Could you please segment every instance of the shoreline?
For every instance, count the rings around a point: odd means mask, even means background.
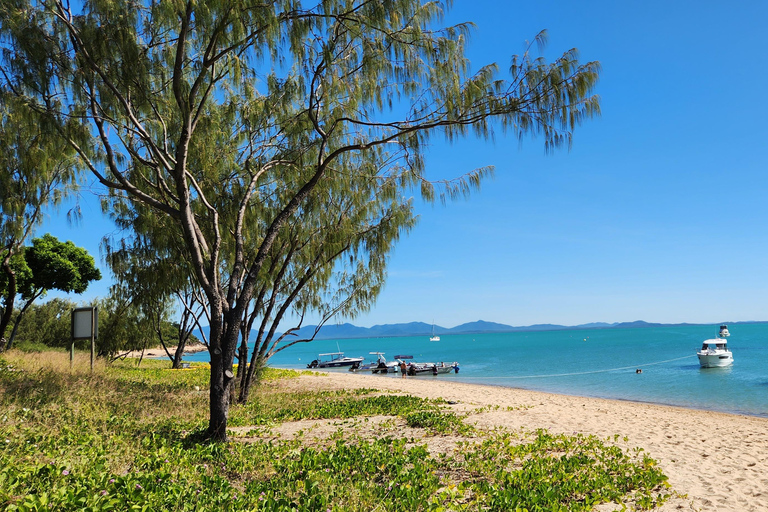
[[[451,375],[442,377],[424,376],[408,377],[422,380],[426,382],[435,379],[441,380],[445,379],[456,384],[464,384],[472,386],[486,386],[495,388],[528,391],[535,393],[553,394],[578,398],[587,398],[641,404],[654,405],[685,410],[708,412],[757,418],[768,419],[768,411],[763,413],[756,413],[734,409],[720,409],[674,403],[618,397],[608,397],[596,395],[569,393],[565,391],[550,391],[507,384],[488,382],[467,382],[467,377],[463,376],[455,377]],[[297,367],[279,366],[268,366],[271,368],[289,370],[300,372],[307,371],[344,375],[348,374],[377,379],[400,379],[400,374],[372,375],[343,371],[330,371],[326,369],[311,369],[304,367]],[[166,357],[162,347],[157,347],[153,349],[148,349],[145,353],[145,357]],[[206,345],[199,344],[190,349],[189,347],[185,350],[184,354],[190,354],[208,351]],[[141,351],[135,351],[128,357],[140,357]],[[152,355],[148,350],[152,350],[160,353]],[[484,381],[484,377],[469,377],[479,379]],[[168,349],[174,352],[175,346]],[[455,378],[459,380],[449,380]]]
[[[471,412],[466,421],[488,428],[503,427],[512,430],[523,429],[531,431],[541,428],[557,433],[594,435],[602,439],[620,437],[628,446],[641,448],[651,457],[656,459],[669,480],[673,490],[688,498],[675,497],[658,510],[664,511],[679,510],[768,511],[768,457],[768,418],[640,402],[568,395],[501,386],[412,377],[378,378],[374,376],[317,370],[299,377],[296,384],[313,388],[342,389],[369,388],[384,389],[430,399],[440,398],[457,403],[450,406],[458,412]]]
[[[362,378],[385,379],[401,382],[405,380],[413,380],[417,382],[422,382],[428,386],[432,384],[477,387],[516,391],[523,393],[529,393],[533,395],[555,396],[567,398],[614,402],[621,404],[629,404],[653,406],[678,410],[682,412],[691,411],[766,420],[766,425],[768,429],[768,413],[762,414],[754,414],[737,411],[726,411],[659,402],[647,401],[624,398],[615,398],[581,394],[572,394],[564,392],[547,391],[503,384],[465,382],[437,376],[408,376],[404,379],[398,374],[393,374],[369,376],[365,374],[327,371],[329,369],[301,369],[281,367],[273,367],[271,368],[298,371],[306,371],[330,376],[337,375],[348,375]]]
[[[493,388],[516,390],[570,397],[614,401],[625,403],[643,404],[674,408],[684,410],[707,412],[757,418],[768,419],[768,412],[762,413],[755,413],[733,409],[725,410],[695,406],[690,406],[678,404],[628,398],[599,396],[595,395],[571,393],[563,391],[550,391],[506,384],[498,384],[490,382],[468,382],[461,377],[456,380],[451,376],[409,376],[408,379],[414,378],[426,382],[442,380],[456,384],[472,386],[485,386]],[[326,368],[322,369],[295,368],[280,366],[270,366],[270,368],[298,371],[308,371],[343,375],[348,373],[339,371],[330,371]],[[359,374],[348,372],[349,374],[376,379],[401,379],[400,374],[377,375]]]
[[[672,403],[659,402],[627,398],[613,397],[608,397],[584,394],[573,394],[565,392],[546,391],[530,388],[510,386],[504,384],[482,383],[474,383],[462,381],[456,381],[456,383],[465,384],[473,386],[481,386],[498,387],[508,389],[518,389],[522,391],[529,391],[533,392],[566,396],[578,398],[588,398],[612,401],[641,404],[654,405],[679,409],[708,412],[757,418],[768,419],[768,412],[764,413],[753,413],[736,410],[723,410],[694,406],[689,406]]]

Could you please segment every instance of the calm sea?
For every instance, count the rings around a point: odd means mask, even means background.
[[[701,369],[695,354],[704,339],[716,337],[719,325],[627,329],[573,330],[464,335],[442,335],[440,342],[430,342],[428,336],[329,340],[322,340],[296,345],[274,356],[270,362],[270,366],[302,369],[320,353],[343,351],[347,356],[362,356],[373,359],[368,352],[381,351],[390,360],[397,354],[414,355],[414,361],[435,362],[459,362],[459,374],[417,377],[421,379],[436,379],[522,388],[564,394],[647,402],[768,417],[768,323],[729,325],[731,335],[727,342],[734,355],[734,365],[728,368]],[[207,352],[187,357],[187,360],[209,360]],[[393,377],[371,375],[372,386],[376,379]]]

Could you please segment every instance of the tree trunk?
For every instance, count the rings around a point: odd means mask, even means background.
[[[16,318],[9,338],[8,337],[7,343],[5,349],[9,350],[13,347],[15,339],[22,316],[21,312]]]
[[[173,368],[177,369],[181,368],[184,351],[191,335],[194,324],[192,321],[192,314],[188,306],[188,302],[184,300],[184,306],[179,324],[178,341],[177,347],[173,359]]]
[[[227,430],[228,416],[231,399],[231,387],[234,383],[233,363],[239,335],[240,320],[236,314],[236,310],[231,310],[224,316],[226,320],[211,329],[210,351],[211,363],[210,398],[210,416],[207,436],[211,441],[222,442],[228,442]]]
[[[238,388],[238,404],[245,404],[247,401],[247,383],[246,385],[248,370],[248,349],[247,345],[248,339],[248,334],[246,331],[248,326],[245,321],[241,330],[241,338],[238,356],[238,368],[237,372]]]
[[[217,348],[211,351],[211,369],[210,392],[210,416],[207,434],[208,439],[219,442],[228,442],[227,427],[230,394],[226,384],[225,372],[223,368],[223,355],[221,349]]]
[[[18,329],[20,323],[23,317],[34,301],[38,299],[44,292],[44,290],[40,290],[27,300],[27,301],[24,305],[19,311],[17,316],[14,322],[13,328],[10,336],[7,342],[6,349],[9,349],[13,346]]]
[[[2,271],[5,272],[8,277],[8,282],[7,291],[4,300],[4,307],[2,316],[0,316],[0,339],[4,338],[7,328],[10,323],[13,311],[13,307],[17,290],[17,284],[15,272],[10,268],[10,254],[2,261]],[[10,340],[7,347],[0,346],[0,351],[7,348],[10,348]]]
[[[178,345],[174,354],[172,369],[180,369],[182,366],[183,355],[185,348],[185,342],[180,341],[179,345]]]
[[[182,327],[180,326],[178,338],[178,343],[174,354],[173,361],[172,369],[179,369],[182,367],[182,363],[183,357],[187,342],[189,338],[189,333],[182,331]]]

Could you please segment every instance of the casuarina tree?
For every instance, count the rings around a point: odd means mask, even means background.
[[[209,439],[225,440],[234,360],[245,315],[287,224],[299,222],[311,201],[330,204],[352,195],[396,202],[415,188],[428,200],[439,196],[424,175],[424,149],[432,136],[455,141],[468,134],[486,137],[499,128],[512,136],[539,135],[548,148],[570,142],[573,127],[598,112],[598,100],[592,93],[599,71],[597,63],[580,64],[574,50],[549,63],[526,54],[513,60],[507,74],[491,63],[470,74],[464,48],[471,25],[438,26],[447,4],[414,0],[326,0],[322,1],[184,0],[118,2],[99,0],[76,4],[63,0],[6,0],[0,8],[3,44],[2,77],[15,92],[42,115],[59,120],[60,133],[78,153],[81,161],[112,194],[149,207],[178,234],[196,284],[204,291],[209,309],[211,365]],[[459,194],[478,183],[489,169],[482,168],[449,185],[442,193]]]
[[[23,254],[25,245],[42,222],[46,211],[57,206],[64,197],[76,189],[75,161],[72,157],[74,152],[69,144],[58,136],[55,125],[43,116],[37,116],[18,95],[3,84],[0,88],[0,350],[14,311],[20,276],[17,272],[25,269]]]

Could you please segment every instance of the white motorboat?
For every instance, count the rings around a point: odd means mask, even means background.
[[[384,356],[384,353],[380,352],[371,352],[368,354],[377,356],[376,361],[365,364],[353,363],[349,370],[354,372],[365,371],[369,371],[375,374],[396,373],[399,371],[399,361],[394,361],[388,362]]]
[[[351,366],[356,363],[362,362],[364,358],[362,357],[345,357],[343,352],[339,352],[335,353],[331,353],[319,354],[318,358],[307,365],[307,368],[329,368]]]
[[[722,367],[733,365],[733,358],[732,353],[727,347],[727,339],[721,338],[705,340],[697,354],[701,367],[705,368]]]
[[[730,334],[727,325],[724,324],[720,326],[719,336],[720,338],[724,338],[730,336]]]

